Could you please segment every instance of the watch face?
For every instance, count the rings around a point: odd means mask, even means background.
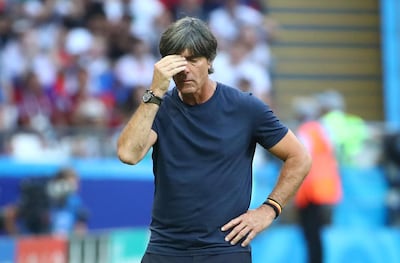
[[[143,96],[142,98],[144,102],[147,102],[151,99],[152,95],[151,93],[146,91]]]
[[[162,99],[158,97],[155,96],[152,92],[153,91],[148,90],[147,89],[143,95],[142,99],[144,103],[153,103],[159,105],[161,104]]]

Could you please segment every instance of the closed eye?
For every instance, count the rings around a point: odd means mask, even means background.
[[[200,57],[196,57],[192,56],[191,57],[187,57],[186,60],[190,63],[194,63],[198,62],[199,58]]]

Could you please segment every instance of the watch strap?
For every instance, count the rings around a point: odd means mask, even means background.
[[[153,104],[161,105],[162,100],[163,99],[159,97],[154,95],[153,93],[153,95],[147,103],[155,103]]]
[[[161,97],[154,95],[153,91],[149,90],[146,90],[145,93],[147,93],[150,97],[150,99],[144,102],[147,103],[151,103],[159,105],[161,105],[162,99]]]

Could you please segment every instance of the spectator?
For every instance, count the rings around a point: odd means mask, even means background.
[[[270,102],[270,98],[271,84],[270,77],[266,68],[254,61],[249,59],[248,54],[248,48],[242,39],[238,38],[229,49],[229,53],[222,52],[215,58],[214,64],[215,72],[210,77],[215,80],[218,80],[234,87],[239,87],[246,81],[250,83],[251,89],[245,90],[253,93],[258,97],[267,103]],[[228,74],[225,72],[231,72]]]
[[[324,128],[318,120],[319,106],[314,98],[310,97],[299,97],[294,100],[293,107],[295,116],[298,123],[297,134],[310,153],[313,160],[311,169],[299,189],[295,196],[295,205],[298,212],[300,225],[304,235],[307,247],[308,263],[322,263],[324,256],[323,252],[322,231],[323,227],[331,222],[332,209],[334,205],[338,204],[342,197],[342,188],[338,165],[333,146]]]
[[[0,27],[0,31],[3,26],[4,33],[2,35],[2,43],[0,51],[0,79],[3,83],[5,82],[13,85],[15,80],[19,78],[27,71],[28,67],[28,63],[27,58],[29,57],[30,49],[29,45],[26,45],[27,33],[23,31],[25,31],[26,23],[21,21],[14,21],[9,17],[4,14],[0,14],[0,24],[6,24]]]
[[[146,42],[151,43],[158,40],[157,32],[153,28],[158,18],[163,15],[163,13],[167,11],[166,7],[158,0],[149,0],[145,1],[135,0],[130,0],[130,16],[134,18],[132,21],[131,33],[145,40]]]
[[[389,189],[388,190],[387,196],[388,220],[388,224],[392,226],[400,226],[400,130],[395,130],[383,135],[383,157],[385,170],[385,174]]]
[[[271,53],[269,45],[267,41],[267,35],[265,31],[262,27],[249,25],[244,25],[239,27],[239,33],[238,37],[243,43],[246,47],[247,53],[246,57],[250,60],[254,61],[259,64],[267,70],[269,71],[271,67],[272,62]]]
[[[18,110],[14,102],[13,101],[12,94],[10,86],[6,85],[6,82],[2,85],[0,82],[0,133],[9,131],[15,129],[17,125]],[[0,138],[0,152],[2,152],[1,149],[2,149],[1,144],[2,138]]]
[[[175,7],[173,9],[174,18],[177,19],[187,16],[196,17],[201,19],[205,21],[208,19],[207,15],[204,10],[203,6],[204,4],[204,0],[179,0]]]
[[[98,127],[103,128],[108,126],[109,116],[106,103],[99,97],[91,93],[90,87],[89,76],[87,69],[82,67],[78,67],[76,73],[77,82],[76,91],[71,97],[72,107],[70,113],[72,117],[72,124],[77,127]]]
[[[116,79],[122,85],[123,93],[120,100],[125,100],[131,97],[130,94],[133,94],[133,98],[136,98],[133,104],[139,104],[141,96],[135,94],[142,94],[144,90],[143,87],[147,87],[151,83],[154,64],[156,61],[156,57],[152,54],[149,44],[142,39],[131,37],[131,47],[130,52],[117,59],[114,66]],[[123,104],[128,101],[118,101]]]
[[[224,0],[223,5],[211,11],[209,15],[209,24],[211,29],[216,36],[218,40],[219,44],[222,48],[229,46],[229,43],[235,40],[239,34],[239,30],[240,26],[244,25],[263,26],[263,22],[264,18],[263,14],[259,11],[247,5],[243,4],[238,0]]]
[[[52,128],[53,123],[59,121],[57,111],[50,95],[40,83],[37,75],[33,72],[27,72],[22,81],[20,87],[20,92],[18,95],[19,99],[17,100],[18,116],[18,122],[21,127],[28,129],[32,129],[40,132],[44,132]]]

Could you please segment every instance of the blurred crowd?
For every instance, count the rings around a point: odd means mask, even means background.
[[[131,114],[139,103],[143,90],[151,84],[154,63],[159,59],[158,40],[161,32],[174,20],[183,16],[197,16],[208,22],[219,41],[219,52],[214,64],[215,71],[212,78],[241,89],[250,91],[271,104],[271,75],[272,61],[269,46],[274,36],[276,25],[267,15],[266,1],[236,0],[215,1],[209,0],[104,0],[0,0],[0,153],[32,160],[39,157],[49,160],[53,158],[68,158],[72,156],[93,157],[110,154],[113,150],[115,131]]]

